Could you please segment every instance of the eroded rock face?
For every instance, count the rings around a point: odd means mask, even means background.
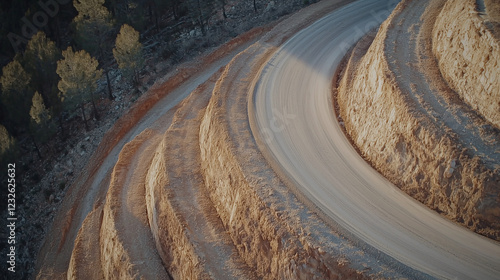
[[[389,32],[404,32],[396,30],[406,28],[402,21],[406,9],[414,9],[416,5],[426,5],[410,1],[403,1],[382,25],[372,43],[360,42],[353,52],[342,79],[339,84],[337,100],[341,117],[345,124],[346,132],[365,158],[380,172],[404,191],[431,208],[479,233],[495,239],[500,238],[500,203],[498,199],[500,180],[498,166],[486,165],[482,157],[473,152],[474,145],[466,146],[453,130],[442,120],[443,116],[428,108],[424,94],[416,84],[415,77],[404,72],[394,61],[397,57],[398,49],[406,46],[389,46],[394,41]],[[415,61],[406,62],[416,66],[421,61],[418,57]],[[463,1],[448,1],[445,7]],[[444,94],[442,89],[434,89],[436,95]],[[443,107],[454,110],[457,106],[448,104]],[[415,16],[416,24],[422,24],[419,16]],[[476,79],[477,87],[482,86],[481,79]],[[418,34],[409,35],[409,40],[414,40]],[[453,72],[462,71],[459,67],[454,67]],[[496,88],[492,83],[485,88]],[[447,61],[443,64],[453,64],[455,61]],[[469,51],[462,48],[461,54]],[[457,129],[468,129],[466,125]],[[455,46],[456,52],[461,47]],[[460,20],[456,15],[454,19]]]
[[[435,23],[433,33],[433,53],[438,61],[441,73],[452,89],[456,91],[462,99],[475,109],[494,125],[500,129],[500,43],[485,24],[485,20],[480,17],[476,11],[475,1],[449,0],[444,6]]]

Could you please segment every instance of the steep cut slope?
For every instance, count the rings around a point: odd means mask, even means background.
[[[76,260],[94,260],[94,265],[100,257],[93,255],[74,254],[82,251],[96,238],[78,237],[82,233],[99,235],[100,228],[93,227],[96,223],[94,209],[102,208],[106,198],[114,166],[124,145],[147,128],[154,126],[160,134],[164,133],[169,126],[176,109],[172,109],[198,86],[229,61],[235,54],[244,49],[271,27],[267,26],[256,28],[233,39],[219,48],[195,61],[186,63],[157,82],[148,92],[141,96],[128,113],[118,120],[110,131],[108,131],[91,159],[79,177],[69,189],[43,244],[37,256],[36,279],[61,278],[66,278],[69,272],[73,275],[82,275],[84,268],[78,268]],[[93,219],[87,219],[91,212]],[[75,248],[76,244],[83,247]],[[155,126],[157,120],[160,124]]]
[[[408,194],[451,219],[479,233],[498,240],[500,236],[500,201],[498,201],[500,180],[500,139],[498,131],[488,128],[488,124],[469,107],[460,102],[439,78],[431,72],[429,53],[430,32],[435,20],[435,14],[430,12],[443,7],[443,1],[402,1],[390,17],[381,27],[371,46],[361,58],[359,48],[354,54],[339,85],[337,100],[347,133],[366,159],[378,170]]]
[[[210,97],[216,80],[222,71],[218,71],[206,83],[199,87],[179,105],[171,125],[158,146],[146,177],[146,198],[149,224],[155,240],[157,249],[168,269],[175,279],[256,279],[254,274],[239,257],[234,244],[220,221],[205,189],[201,172],[200,149],[198,138],[200,124]]]
[[[404,277],[424,279],[429,276],[414,270],[361,242],[356,247],[334,231],[317,217],[323,213],[306,201],[300,191],[289,192],[289,188],[294,189],[295,182],[289,181],[288,176],[273,165],[272,170],[259,150],[267,144],[271,135],[256,133],[255,118],[254,87],[261,73],[265,73],[268,64],[273,64],[273,60],[267,61],[281,44],[318,14],[327,12],[328,2],[321,2],[313,7],[303,10],[299,18],[291,18],[281,23],[258,42],[234,58],[227,67],[217,83],[200,128],[200,140],[202,164],[206,184],[218,214],[229,232],[243,259],[264,279],[313,279],[378,278]],[[267,120],[276,131],[283,131],[287,123],[293,123],[293,116],[283,110]],[[271,159],[272,155],[264,153],[265,159]],[[316,213],[309,211],[310,206]],[[261,68],[265,61],[266,68]],[[272,171],[277,170],[278,176]],[[297,27],[296,22],[302,23]]]
[[[457,92],[463,100],[479,112],[499,129],[500,126],[500,42],[486,25],[484,21],[478,14],[474,0],[448,0],[436,20],[433,31],[433,52],[439,63],[439,69],[451,88]],[[490,4],[490,13],[494,12]]]
[[[326,1],[310,7],[280,24],[258,42],[235,57],[223,71],[215,70],[230,61],[226,53],[244,45],[275,25],[259,28],[233,41],[195,65],[180,70],[167,81],[141,98],[129,115],[118,121],[99,148],[99,153],[87,168],[92,171],[81,178],[72,188],[59,215],[62,219],[56,222],[40,254],[37,278],[148,279],[325,279],[348,278],[364,279],[379,276],[387,277],[412,275],[413,271],[393,259],[370,255],[334,231],[299,201],[268,165],[258,149],[251,133],[247,109],[250,89],[260,67],[277,47],[296,32],[347,1]]]

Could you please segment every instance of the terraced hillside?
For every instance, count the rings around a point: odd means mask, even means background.
[[[108,133],[78,180],[70,189],[38,256],[36,279],[381,279],[389,278],[426,279],[459,277],[493,279],[498,275],[500,266],[500,244],[448,221],[400,191],[396,186],[445,215],[484,235],[498,239],[498,139],[496,127],[434,75],[443,72],[433,54],[433,25],[446,1],[404,1],[397,6],[386,1],[339,1],[318,2],[270,25],[251,30],[197,61],[185,65],[156,84]],[[371,37],[364,37],[349,55],[335,95],[339,111],[334,110],[332,94],[332,80],[348,50],[370,30]],[[376,172],[357,152],[343,133],[342,126],[364,157],[393,183]],[[463,139],[478,139],[471,143]]]
[[[498,199],[500,191],[500,132],[495,124],[499,119],[482,110],[487,103],[492,111],[497,104],[493,100],[500,100],[499,92],[490,83],[482,83],[488,77],[498,77],[498,45],[477,15],[473,1],[403,1],[398,8],[382,26],[368,49],[360,43],[349,62],[345,75],[339,86],[338,102],[341,117],[345,123],[348,134],[364,156],[378,170],[404,191],[431,208],[479,233],[498,240],[500,236],[500,205]],[[471,38],[469,33],[485,35]],[[453,90],[459,83],[461,88],[457,91]],[[471,101],[475,98],[485,98],[480,101]]]

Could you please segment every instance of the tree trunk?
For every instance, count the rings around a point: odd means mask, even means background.
[[[93,95],[92,93],[91,101],[93,108],[94,114],[96,118],[96,120],[97,120],[101,119],[99,117],[98,111],[96,107]]]
[[[86,131],[89,131],[89,128],[85,114],[84,105],[83,101],[80,105],[80,107],[81,109],[84,122]]]
[[[139,85],[139,75],[136,69],[132,70],[134,71],[134,76],[133,74],[134,78],[135,88],[138,89]]]
[[[154,14],[155,18],[155,22],[157,31],[157,33],[160,33],[160,29],[158,17],[158,11],[155,10]]]
[[[153,11],[151,3],[148,4],[149,21],[151,23],[153,23]]]
[[[63,118],[62,113],[60,113],[59,120],[59,125],[61,132],[61,140],[65,140],[65,132],[63,124]]]
[[[56,40],[56,46],[59,48],[61,48],[62,42],[61,30],[60,25],[59,14],[57,15],[56,16],[55,22],[56,26],[56,32],[55,36]]]
[[[42,159],[42,156],[40,150],[32,133],[30,133],[31,137],[33,143],[37,153],[39,157],[39,159]]]
[[[203,36],[205,36],[206,35],[205,26],[204,22],[202,9],[201,7],[200,0],[197,0],[198,7],[199,13],[199,21],[201,29]]]
[[[103,67],[103,71],[104,70],[107,82],[108,94],[108,96],[110,100],[114,100],[114,97],[112,93],[112,89],[109,76],[109,71],[108,67]],[[103,62],[103,66],[104,64],[105,56],[104,55],[102,45],[103,44],[99,43],[98,48],[100,59]]]
[[[222,10],[224,19],[228,19],[227,18],[225,7],[225,0],[222,0],[221,2],[222,6]]]
[[[106,67],[105,66],[104,71],[106,76],[108,91],[108,96],[110,100],[114,100],[114,97],[112,93],[112,89],[108,71],[108,68]]]
[[[179,18],[177,9],[177,5],[175,3],[172,8],[173,16],[174,14],[174,19],[177,21]]]
[[[181,7],[181,1],[179,0],[174,0],[174,16],[176,20],[179,20],[181,18],[182,14],[181,14],[183,11]]]

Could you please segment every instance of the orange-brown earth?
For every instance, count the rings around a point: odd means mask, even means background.
[[[166,77],[140,99],[127,115],[119,119],[105,137],[78,179],[70,188],[38,257],[36,279],[56,278],[123,279],[281,279],[410,278],[423,276],[372,249],[346,239],[302,202],[291,192],[286,177],[275,173],[258,148],[259,139],[254,139],[250,127],[248,104],[253,84],[262,66],[280,45],[302,28],[348,1],[322,1],[278,22],[253,30],[238,37],[196,62],[188,64]],[[338,100],[347,130],[360,151],[383,173],[416,198],[456,220],[486,235],[497,237],[495,201],[489,201],[498,183],[498,172],[482,163],[480,157],[457,145],[456,139],[435,127],[438,121],[413,108],[394,73],[401,70],[388,62],[389,48],[385,42],[391,32],[400,33],[403,23],[394,23],[397,17],[403,17],[407,0],[384,25],[365,55],[361,43],[353,53],[340,86]],[[379,100],[366,100],[362,90],[376,91],[380,85],[384,90]],[[371,139],[367,126],[376,127],[386,138]],[[461,182],[471,183],[471,188],[454,187]],[[343,96],[348,88],[360,93]],[[435,21],[435,16],[429,15],[424,21]],[[174,106],[168,110],[161,110],[162,106]],[[425,32],[422,42],[430,38]],[[412,13],[411,21],[420,16]],[[188,89],[191,84],[196,84],[196,89]],[[416,64],[429,62],[417,60]]]
[[[378,276],[401,276],[412,272],[389,257],[382,265],[378,255],[371,255],[338,234],[292,194],[263,158],[252,136],[248,121],[247,102],[249,89],[261,66],[283,41],[305,26],[348,1],[323,1],[277,23],[255,29],[235,39],[198,61],[181,68],[149,91],[109,131],[80,177],[70,188],[38,257],[37,279],[57,278],[184,279],[307,279],[371,278]],[[184,101],[165,112],[160,107],[176,103],[185,92],[188,84],[201,83]],[[233,58],[222,70],[218,69]]]

